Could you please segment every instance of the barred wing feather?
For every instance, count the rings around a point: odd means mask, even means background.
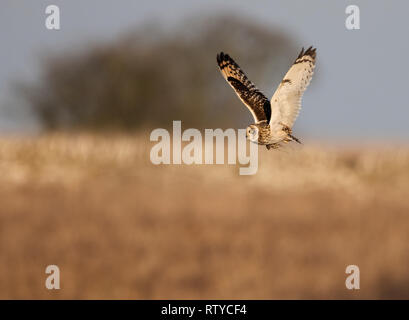
[[[303,94],[310,82],[312,77],[315,65],[316,52],[315,48],[310,47],[304,52],[303,48],[294,63],[291,67],[278,87],[271,100],[272,115],[270,123],[281,123],[288,126],[291,129],[301,109],[301,102]]]
[[[222,52],[217,55],[217,60],[220,71],[223,76],[235,91],[238,96],[244,104],[245,104],[252,114],[256,123],[263,121],[269,122],[271,117],[271,109],[270,102],[267,97],[264,96],[247,77],[236,62],[227,54]]]

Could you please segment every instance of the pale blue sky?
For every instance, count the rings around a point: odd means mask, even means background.
[[[291,36],[297,47],[312,45],[318,47],[317,81],[308,89],[304,98],[304,107],[296,125],[296,130],[311,138],[324,137],[345,140],[390,140],[409,141],[409,111],[407,99],[407,75],[409,68],[409,43],[407,33],[409,29],[408,11],[409,3],[402,1],[360,0],[351,1],[305,0],[247,1],[194,1],[184,0],[162,1],[138,1],[124,0],[114,1],[80,0],[53,1],[3,0],[0,5],[0,132],[29,130],[33,127],[32,121],[22,110],[20,101],[14,97],[10,89],[13,82],[23,79],[35,79],[38,74],[39,60],[44,53],[84,48],[90,43],[112,40],[124,33],[147,22],[160,22],[166,25],[180,23],[190,16],[227,12],[252,18],[259,23],[274,28],[282,28]],[[49,31],[44,27],[45,7],[50,4],[57,4],[61,10],[61,31]],[[345,8],[350,4],[358,5],[361,13],[361,30],[350,31],[345,28]]]

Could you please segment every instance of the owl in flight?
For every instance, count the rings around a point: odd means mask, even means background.
[[[301,107],[301,100],[303,94],[310,82],[314,71],[316,56],[316,49],[311,47],[306,50],[302,50],[278,87],[270,101],[255,86],[247,77],[236,62],[227,54],[222,52],[217,55],[217,62],[223,76],[235,91],[238,96],[251,112],[254,118],[255,123],[248,126],[246,130],[247,139],[261,145],[266,145],[267,149],[271,148],[276,149],[280,147],[283,142],[295,141],[301,143],[298,139],[292,135],[292,128]]]

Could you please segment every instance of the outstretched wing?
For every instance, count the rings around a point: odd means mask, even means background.
[[[315,48],[310,47],[304,53],[304,47],[301,51],[294,63],[289,70],[271,99],[271,106],[272,110],[271,123],[276,123],[280,122],[292,128],[301,108],[301,102],[303,94],[310,82],[312,77],[315,64],[316,52]]]
[[[264,120],[269,122],[271,117],[271,109],[270,102],[255,86],[247,77],[241,69],[229,55],[222,52],[217,55],[217,59],[218,65],[223,76],[233,88],[240,99],[248,108],[252,114],[256,123]]]

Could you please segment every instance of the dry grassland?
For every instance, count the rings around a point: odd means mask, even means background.
[[[358,298],[409,298],[409,148],[374,149],[342,149],[307,146],[283,152],[260,150],[258,174],[251,176],[238,176],[238,166],[219,165],[185,166],[154,166],[149,161],[150,142],[146,136],[128,136],[60,135],[56,134],[30,138],[0,138],[0,298],[157,299],[195,299]],[[361,290],[353,292],[345,289],[345,267],[351,264],[359,265],[361,272]],[[51,264],[59,265],[61,272],[61,288],[58,292],[45,289],[45,267]]]

